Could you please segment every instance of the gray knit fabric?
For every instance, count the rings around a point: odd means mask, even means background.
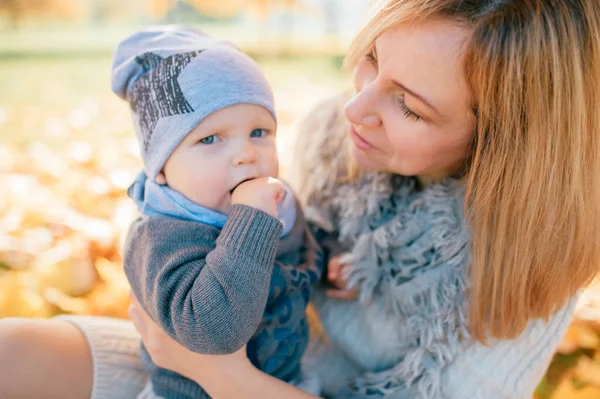
[[[336,393],[336,398],[396,397],[440,398],[442,369],[462,350],[461,342],[469,337],[466,325],[466,267],[468,263],[469,243],[468,229],[462,214],[462,186],[453,181],[431,185],[421,190],[417,189],[414,179],[378,173],[368,173],[356,184],[342,184],[337,186],[331,202],[321,202],[320,207],[329,204],[337,215],[333,221],[340,242],[352,250],[341,259],[350,265],[347,276],[350,286],[360,288],[360,304],[374,314],[386,314],[388,319],[397,321],[398,332],[386,337],[395,339],[397,343],[393,351],[388,348],[387,361],[377,365],[372,363],[378,354],[375,343],[360,361],[368,369],[380,369],[356,377],[350,386]],[[326,300],[321,292],[316,292],[314,298],[325,326],[333,329],[348,310],[342,303],[336,310],[337,303]],[[360,330],[365,328],[358,317],[356,321],[347,320],[344,329],[361,336]],[[345,345],[359,345],[358,339],[350,342],[338,342],[343,351]]]
[[[132,224],[125,246],[124,257],[125,271],[132,288],[141,305],[155,322],[180,344],[195,352],[207,354],[231,354],[246,344],[249,359],[259,369],[286,382],[301,383],[302,377],[300,361],[308,343],[308,327],[305,314],[312,286],[321,276],[322,262],[320,253],[301,212],[297,213],[296,222],[289,234],[280,240],[282,225],[277,219],[257,209],[243,205],[233,205],[223,230],[197,222],[158,216],[143,215]],[[197,383],[154,365],[146,349],[142,348],[142,361],[151,378],[154,391],[157,395],[172,399],[185,398],[209,398]]]

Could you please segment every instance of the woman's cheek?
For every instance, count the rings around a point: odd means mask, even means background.
[[[415,140],[411,131],[411,127],[406,125],[406,122],[401,118],[388,118],[383,122],[386,129],[387,143],[388,147],[395,157],[400,157],[405,159],[413,156],[418,149],[419,143],[419,139]]]
[[[391,141],[390,146],[393,152],[393,157],[394,163],[402,172],[402,174],[411,175],[416,175],[421,173],[428,163],[435,162],[432,151],[431,144],[422,139],[408,136],[398,133],[393,138]]]

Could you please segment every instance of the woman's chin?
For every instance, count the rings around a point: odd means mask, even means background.
[[[368,170],[379,171],[385,171],[387,170],[385,162],[381,162],[383,161],[377,157],[375,157],[373,153],[369,151],[364,151],[358,148],[354,144],[351,147],[351,154],[352,158],[360,167]]]
[[[366,152],[352,145],[351,148],[351,155],[356,164],[362,169],[366,170],[382,172],[396,174],[406,176],[412,176],[416,174],[414,168],[406,168],[407,165],[402,165],[403,167],[396,165],[390,165],[389,159],[387,159],[383,156],[374,154],[368,151]]]

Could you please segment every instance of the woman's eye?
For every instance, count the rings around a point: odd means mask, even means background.
[[[370,49],[365,55],[367,62],[375,66],[378,64],[376,55],[374,49]]]
[[[211,135],[200,140],[200,143],[203,144],[213,144],[217,142],[218,141],[218,137],[215,135]]]
[[[401,96],[396,98],[395,100],[401,111],[407,119],[411,120],[411,121],[415,122],[420,121],[421,117],[406,106],[406,104],[404,100],[404,96],[403,95]]]
[[[267,133],[265,129],[255,129],[250,133],[250,137],[253,138],[258,138],[263,137],[267,135]]]

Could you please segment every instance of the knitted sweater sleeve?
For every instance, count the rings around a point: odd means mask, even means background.
[[[214,354],[232,353],[247,343],[255,332],[262,318],[269,293],[269,284],[282,227],[281,222],[267,214],[256,209],[241,205],[233,205],[227,222],[219,234],[213,228],[197,223],[156,216],[143,217],[133,224],[125,248],[125,271],[135,296],[151,318],[173,338],[188,349],[199,353]]]
[[[547,321],[537,320],[532,321],[523,333],[517,339],[496,341],[487,346],[477,342],[470,345],[447,366],[442,375],[442,385],[443,397],[449,399],[530,399],[537,385],[546,371],[554,353],[569,325],[573,315],[576,299],[573,298]]]

